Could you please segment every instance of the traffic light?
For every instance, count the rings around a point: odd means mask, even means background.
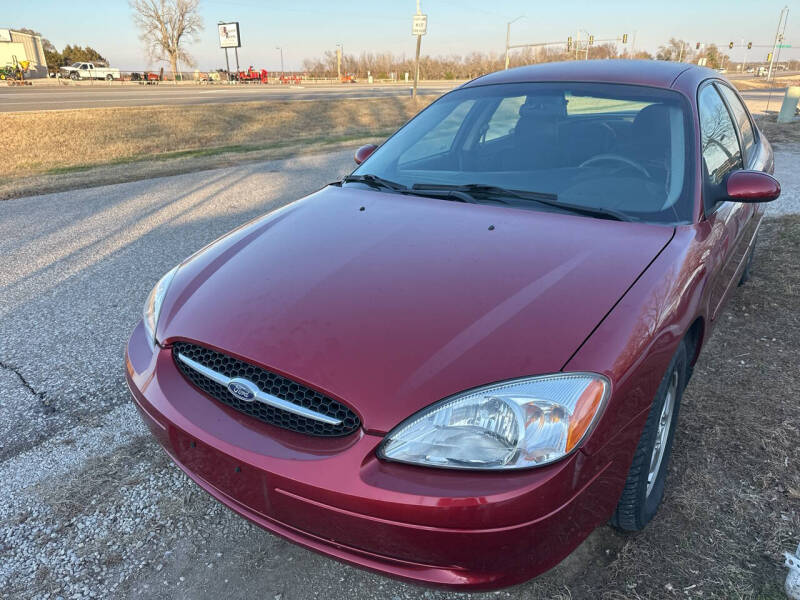
[[[729,49],[733,49],[734,47],[734,42],[731,41],[729,44]]]
[[[753,46],[752,42],[748,42],[747,47],[748,50],[752,49],[752,44]]]
[[[572,48],[572,45],[573,41],[571,36],[569,36],[567,40],[567,51],[570,52]]]
[[[767,54],[766,62],[770,62],[772,61],[773,53],[771,52]]]
[[[698,42],[696,44],[696,50],[699,50],[700,48],[701,44],[702,43]]]
[[[622,42],[623,44],[627,44],[628,36],[627,32],[626,34],[623,34],[622,38]]]
[[[589,45],[592,45],[594,42],[594,37],[595,36],[591,35],[589,37]]]

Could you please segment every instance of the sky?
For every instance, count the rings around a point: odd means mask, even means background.
[[[671,37],[726,46],[730,42],[752,41],[754,45],[772,45],[780,11],[787,1],[718,0],[612,1],[422,0],[422,12],[428,15],[428,32],[422,43],[422,53],[432,55],[466,54],[473,51],[503,53],[505,45],[506,22],[522,15],[511,27],[511,44],[560,41],[582,29],[591,33],[598,39],[619,37],[626,32],[638,48],[652,52]],[[239,21],[241,34],[240,65],[280,70],[280,52],[275,47],[282,47],[286,70],[300,70],[303,58],[317,57],[343,43],[345,53],[384,52],[414,56],[415,40],[411,33],[411,19],[416,10],[415,0],[375,0],[358,2],[347,0],[299,0],[295,2],[259,0],[199,0],[205,28],[198,41],[187,48],[203,71],[225,66],[225,54],[219,47],[216,24],[220,21]],[[151,66],[132,21],[130,8],[126,0],[25,0],[0,14],[0,27],[27,27],[41,32],[60,50],[67,44],[91,45],[107,58],[112,65],[124,70],[140,70]],[[785,40],[797,47],[782,51],[781,58],[800,58],[800,1],[791,0]],[[748,62],[766,58],[768,48],[753,48],[747,58]],[[741,60],[742,49],[730,51],[734,60]]]

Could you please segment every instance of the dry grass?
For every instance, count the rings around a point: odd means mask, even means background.
[[[380,143],[391,131],[374,132],[374,136],[364,137],[359,136],[335,138],[316,141],[277,143],[268,147],[217,148],[208,150],[187,151],[139,158],[91,167],[79,167],[60,169],[53,172],[5,179],[0,181],[0,201],[13,198],[126,182],[239,165],[249,162],[289,158],[297,155],[329,152],[345,149],[354,149],[366,143]]]
[[[777,115],[763,115],[756,117],[756,121],[760,130],[764,133],[771,144],[776,145],[788,143],[800,143],[800,121],[778,124],[777,121]]]
[[[732,80],[732,83],[740,90],[746,90],[767,89],[779,87],[787,87],[800,85],[800,78],[796,74],[791,76],[776,76],[769,82],[764,78],[749,78]]]
[[[5,133],[3,147],[5,176],[13,178],[65,171],[105,164],[117,164],[144,158],[173,158],[170,154],[191,151],[212,154],[216,152],[243,152],[314,141],[371,136],[393,130],[413,116],[425,104],[425,100],[416,103],[409,98],[392,97],[366,100],[274,101],[222,104],[89,109],[0,114],[0,127]]]

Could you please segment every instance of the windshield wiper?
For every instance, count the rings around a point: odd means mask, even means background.
[[[396,182],[371,174],[366,174],[362,175],[349,175],[342,179],[343,183],[353,182],[364,183],[376,189],[386,189],[403,194],[410,195],[426,196],[470,203],[477,203],[477,200],[467,193],[461,192],[457,190],[443,189],[434,189],[418,192]]]
[[[475,196],[504,196],[527,200],[531,200],[543,205],[573,213],[602,218],[621,221],[633,220],[628,215],[611,209],[570,204],[559,202],[557,194],[549,193],[509,189],[503,187],[476,183],[459,185],[437,184],[426,184],[414,184],[411,188],[412,192],[423,191],[446,190],[465,193]]]
[[[371,174],[365,174],[363,175],[349,175],[343,178],[341,182],[346,183],[353,182],[364,183],[372,187],[377,188],[390,189],[396,191],[407,191],[408,188],[396,182]]]

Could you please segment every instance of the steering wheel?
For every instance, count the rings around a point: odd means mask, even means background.
[[[625,156],[611,153],[604,153],[591,157],[579,165],[579,167],[585,167],[600,162],[613,161],[620,162],[635,169],[643,174],[648,178],[652,178],[652,177],[645,167],[633,160]]]

